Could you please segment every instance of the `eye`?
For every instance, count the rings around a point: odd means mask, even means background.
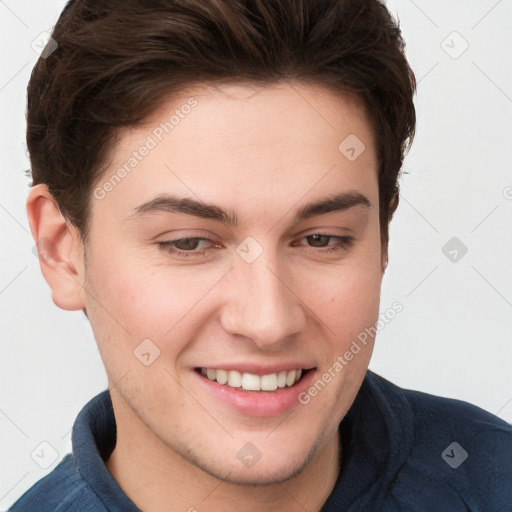
[[[349,236],[337,236],[333,235],[316,233],[302,238],[301,240],[307,239],[309,243],[312,243],[314,248],[321,248],[326,247],[328,248],[322,251],[316,250],[310,251],[312,252],[321,253],[345,250],[349,248],[353,245],[354,238]],[[328,246],[328,243],[331,239],[337,242]]]
[[[176,254],[180,256],[185,256],[185,257],[197,255],[201,255],[205,253],[205,251],[199,251],[197,250],[199,242],[204,241],[208,242],[215,243],[212,239],[206,238],[191,237],[189,238],[185,238],[167,241],[158,242],[158,246],[163,249],[172,254]]]
[[[212,248],[207,245],[220,245],[211,239],[203,237],[189,237],[174,240],[158,242],[158,246],[162,249],[170,253],[181,257],[202,256],[206,254]],[[333,235],[316,233],[304,237],[298,240],[305,240],[312,245],[309,246],[309,252],[320,254],[349,249],[353,244],[355,238],[348,236],[337,236]],[[301,245],[294,242],[292,246]],[[336,242],[332,244],[328,244],[332,240]],[[201,243],[205,243],[201,249]]]

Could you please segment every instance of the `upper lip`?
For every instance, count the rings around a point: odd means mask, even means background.
[[[197,369],[201,368],[231,371],[237,371],[241,373],[248,373],[261,376],[285,371],[298,370],[298,369],[307,370],[317,367],[313,364],[305,362],[275,363],[273,364],[264,365],[253,363],[242,362],[238,363],[226,363],[212,364],[208,363],[205,365],[196,367]]]

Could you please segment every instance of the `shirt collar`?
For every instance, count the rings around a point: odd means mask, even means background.
[[[140,512],[139,508],[130,500],[108,470],[105,464],[116,444],[116,424],[109,390],[105,390],[89,401],[80,412],[73,426],[72,435],[72,446],[77,470],[93,491],[104,504],[107,510],[129,512]]]

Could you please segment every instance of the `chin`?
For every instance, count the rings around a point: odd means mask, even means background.
[[[279,452],[266,450],[267,456],[261,454],[261,458],[256,461],[249,461],[246,466],[243,461],[243,454],[239,451],[236,456],[227,458],[225,454],[218,456],[211,454],[208,460],[200,454],[194,453],[194,449],[186,451],[188,461],[201,470],[219,480],[237,485],[252,486],[263,486],[281,484],[299,475],[318,453],[318,444],[314,443],[306,452],[303,446],[297,446],[295,450],[289,444],[286,451],[279,456]],[[257,452],[250,452],[252,448],[248,448],[246,453],[252,453],[258,458]]]
[[[219,467],[213,468],[211,465],[199,466],[202,470],[214,477],[222,481],[236,485],[247,486],[267,486],[281,484],[291,479],[301,473],[309,460],[304,460],[301,464],[300,462],[280,461],[279,465],[272,463],[264,463],[262,459],[253,468],[228,467],[222,471]]]

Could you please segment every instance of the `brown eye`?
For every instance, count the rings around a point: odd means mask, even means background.
[[[199,244],[202,242],[210,243],[210,245],[215,243],[214,241],[207,238],[197,237],[191,237],[174,240],[158,242],[158,246],[169,253],[187,257],[192,256],[204,255],[210,247],[202,247],[198,249]]]
[[[185,238],[183,239],[177,240],[173,242],[173,245],[178,249],[188,251],[197,249],[199,239],[197,238]]]
[[[349,236],[339,236],[316,233],[304,237],[303,240],[306,240],[311,251],[311,252],[322,253],[345,250],[351,247],[354,242],[354,238]],[[329,243],[331,239],[336,241],[336,243]]]
[[[304,238],[307,238],[309,242],[312,242],[312,246],[315,247],[323,247],[327,246],[330,238],[333,238],[328,235],[316,234],[312,235],[310,235]],[[324,242],[326,243],[321,243]]]

